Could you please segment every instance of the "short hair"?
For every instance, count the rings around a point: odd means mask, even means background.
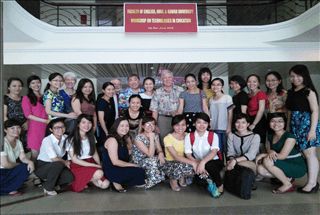
[[[128,81],[131,77],[136,77],[140,80],[139,76],[137,75],[139,74],[130,74],[132,75],[128,76],[128,80],[127,78]]]
[[[182,120],[186,120],[186,119],[183,115],[179,114],[180,115],[177,115],[172,118],[172,122],[171,123],[172,127],[181,122]]]
[[[171,74],[173,78],[173,74],[172,71],[171,71],[167,69],[163,69],[165,70],[161,70],[161,79],[163,75],[167,73],[171,73]]]
[[[245,80],[242,76],[239,75],[236,75],[232,76],[229,80],[229,84],[231,84],[231,81],[237,82],[240,86],[241,90],[243,90],[247,85],[246,81]]]
[[[140,95],[136,94],[132,95],[129,97],[129,104],[133,98],[137,98],[141,100],[140,101],[142,104],[142,99]]]
[[[275,118],[280,117],[284,120],[284,125],[285,123],[284,128],[284,130],[286,130],[287,124],[287,118],[285,114],[286,113],[280,112],[275,112],[273,113],[268,113],[267,118],[269,128],[272,130],[270,127],[270,123],[271,119]]]
[[[240,114],[236,114],[234,115],[233,124],[235,124],[237,120],[241,119],[245,119],[249,124],[250,122],[250,116],[246,114],[242,113],[238,113]]]
[[[143,82],[143,86],[144,85],[146,80],[151,80],[155,86],[155,82],[154,78],[150,77],[146,77]]]
[[[201,113],[196,113],[194,117],[192,117],[193,124],[194,122],[195,124],[197,120],[200,119],[201,119],[208,123],[207,131],[208,130],[210,130],[210,118],[206,113],[200,112]]]
[[[148,122],[155,121],[157,121],[151,116],[147,116],[149,115],[145,116],[142,120],[142,125],[143,125]]]
[[[66,126],[65,121],[66,118],[57,118],[52,120],[51,120],[47,126],[46,128],[45,135],[46,136],[50,135],[52,132],[51,133],[50,129],[53,129],[53,127],[55,124],[60,122],[64,124],[64,126]]]
[[[224,85],[224,80],[220,78],[215,78],[212,80],[212,84],[214,81],[219,81],[222,85],[223,87]]]
[[[119,80],[121,84],[121,80],[119,78],[115,78],[110,81],[111,83],[115,80]]]
[[[15,119],[9,119],[5,121],[4,124],[4,129],[7,129],[14,126],[20,126],[21,128],[21,122],[19,120]]]
[[[7,85],[7,87],[8,89],[13,81],[19,81],[21,84],[23,88],[23,82],[20,78],[16,77],[12,77],[8,80]],[[9,89],[8,92],[9,93],[10,93]]]
[[[63,78],[66,79],[66,77],[71,77],[75,79],[76,82],[77,80],[77,75],[75,73],[71,72],[67,72],[63,74]]]
[[[250,74],[247,78],[246,80],[248,83],[249,78],[252,77],[256,77],[260,83],[260,77],[258,75],[254,74]]]

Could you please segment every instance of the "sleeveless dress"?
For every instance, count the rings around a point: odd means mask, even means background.
[[[104,146],[103,148],[103,163],[102,167],[104,172],[105,177],[111,182],[114,182],[123,185],[131,185],[129,186],[141,185],[145,184],[144,178],[145,170],[139,167],[120,167],[113,165],[111,161],[109,156],[108,151]],[[130,157],[128,150],[126,143],[125,145],[121,147],[119,143],[118,145],[118,158],[123,161],[128,162]]]
[[[309,96],[310,90],[304,88],[297,91],[296,92],[292,89],[288,91],[288,97],[286,101],[286,105],[287,109],[291,111],[291,132],[295,135],[296,139],[296,145],[299,149],[304,150],[313,147],[320,147],[320,125],[319,120],[316,129],[316,139],[312,141],[307,141],[307,133],[309,132],[311,125],[311,111],[308,99],[306,98]]]
[[[306,173],[307,171],[307,167],[305,161],[302,156],[298,149],[294,148],[293,148],[286,159],[282,160],[278,159],[275,163],[274,161],[274,165],[282,170],[287,177],[299,178],[303,177]],[[294,135],[288,132],[285,132],[277,143],[272,144],[273,140],[273,135],[269,135],[268,138],[272,150],[273,150],[278,153],[280,153],[284,145],[285,141],[289,138],[293,138],[296,139]]]

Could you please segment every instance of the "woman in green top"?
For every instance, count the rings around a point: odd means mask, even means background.
[[[278,194],[295,191],[295,186],[291,182],[293,181],[288,178],[299,178],[304,176],[307,171],[306,164],[300,152],[294,147],[296,142],[294,135],[290,133],[285,131],[286,123],[287,122],[286,117],[284,113],[271,113],[269,116],[269,127],[276,133],[268,136],[268,153],[263,153],[256,157],[256,165],[263,159],[263,163],[257,166],[257,170],[260,175],[271,178],[277,178],[284,184],[276,190],[272,192]]]

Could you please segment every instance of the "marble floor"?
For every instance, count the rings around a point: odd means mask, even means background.
[[[0,196],[1,206],[0,211],[1,215],[8,214],[217,214],[215,213],[224,214],[320,214],[320,192],[313,194],[301,194],[296,192],[283,194],[273,194],[271,190],[277,188],[277,185],[270,184],[269,179],[258,182],[258,189],[252,192],[251,200],[245,200],[226,192],[220,198],[213,198],[208,191],[193,184],[187,187],[182,187],[180,192],[175,192],[170,189],[169,179],[156,186],[148,190],[130,187],[129,186],[126,193],[118,193],[114,191],[104,190],[91,186],[88,190],[77,193],[73,193],[62,189],[57,196],[43,196],[43,189],[34,187],[31,181],[28,182],[28,187],[22,190],[23,195],[19,196]],[[298,187],[303,185],[306,181],[306,176],[293,182]]]

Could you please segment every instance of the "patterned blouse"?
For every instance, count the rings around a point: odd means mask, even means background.
[[[131,158],[134,163],[140,164],[143,160],[144,159],[148,157],[148,156],[141,151],[135,144],[133,144],[133,148]],[[135,140],[139,140],[142,141],[149,149],[150,143],[150,141],[142,136],[143,135],[139,134],[135,137]],[[154,144],[155,146],[155,151],[157,151],[157,149],[156,142],[159,138],[158,134],[155,134]]]
[[[52,90],[48,89],[45,93],[43,99],[44,106],[45,105],[45,101],[48,99],[52,100],[51,109],[52,111],[60,113],[63,113],[64,107],[64,100],[62,96],[60,95],[59,90],[57,94],[55,94]],[[59,118],[54,116],[48,115],[49,117],[49,119],[52,119]]]
[[[285,100],[287,97],[287,91],[283,90],[280,94],[278,94],[270,100],[268,99],[266,102],[266,109],[267,113],[282,112],[284,112],[285,108]],[[278,106],[277,108],[274,106]]]
[[[167,115],[172,116],[174,111],[178,110],[179,101],[179,97],[180,93],[184,91],[182,87],[177,86],[173,86],[172,90],[168,91],[166,90],[162,87],[156,90],[151,101],[150,108],[151,111],[158,112],[158,114],[163,115]]]

